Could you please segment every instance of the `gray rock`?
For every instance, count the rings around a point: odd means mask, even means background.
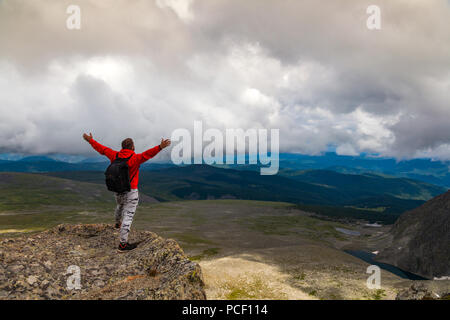
[[[104,281],[100,280],[95,280],[94,283],[95,286],[99,287],[103,287],[105,285]]]
[[[40,285],[40,286],[43,290],[47,289],[50,284],[51,283],[47,280],[44,280]]]
[[[450,292],[450,281],[446,280],[444,281],[414,281],[412,285],[408,289],[400,291],[397,295],[396,300],[433,300],[448,299]]]
[[[24,266],[22,265],[12,265],[8,267],[8,270],[14,273],[18,273],[22,271],[24,268]]]
[[[30,275],[32,276],[27,277],[27,283],[32,286],[33,285],[38,281],[38,277],[34,275]]]
[[[95,224],[93,225],[61,225],[34,236],[32,241],[26,238],[14,238],[14,241],[5,240],[2,249],[4,260],[0,266],[0,281],[1,299],[206,299],[202,272],[198,264],[189,260],[175,241],[164,239],[151,232],[131,230],[130,242],[139,242],[138,248],[126,253],[117,253],[118,240],[116,231],[112,225]],[[79,271],[81,289],[67,284],[75,284],[78,270]]]
[[[390,232],[392,239],[391,244],[377,255],[376,260],[394,265],[402,269],[422,276],[429,279],[436,277],[450,276],[450,190],[444,194],[438,196],[425,203],[425,204],[400,216]]]

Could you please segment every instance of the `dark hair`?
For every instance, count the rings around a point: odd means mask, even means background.
[[[126,138],[126,139],[122,141],[122,148],[124,149],[128,149],[132,150],[134,145],[134,143],[132,139],[130,138]]]

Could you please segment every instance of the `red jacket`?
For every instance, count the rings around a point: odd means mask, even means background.
[[[118,152],[111,149],[102,145],[93,139],[92,138],[89,142],[94,149],[101,154],[109,158],[111,162],[115,159],[117,155],[121,158],[127,158],[131,156],[127,163],[129,167],[129,172],[131,189],[137,189],[138,185],[139,177],[139,169],[140,165],[148,160],[153,157],[161,151],[161,147],[159,145],[152,148],[142,153],[137,154],[133,151],[129,149],[123,149]]]

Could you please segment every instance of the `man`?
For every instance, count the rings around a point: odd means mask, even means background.
[[[85,132],[82,137],[99,153],[108,157],[111,162],[117,158],[130,158],[127,162],[129,169],[130,185],[131,189],[129,192],[119,193],[115,194],[117,205],[115,212],[115,227],[119,229],[120,227],[120,243],[118,249],[119,252],[126,252],[135,248],[136,248],[136,244],[132,244],[128,243],[128,237],[130,229],[139,200],[138,191],[139,169],[141,164],[152,158],[163,149],[170,145],[171,141],[168,139],[161,139],[160,145],[154,147],[140,154],[136,154],[133,140],[130,137],[122,141],[122,149],[118,152],[102,145],[93,139],[91,132],[88,136]]]

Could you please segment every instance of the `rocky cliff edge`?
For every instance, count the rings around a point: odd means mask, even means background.
[[[177,242],[171,239],[164,239],[152,232],[132,230],[130,241],[139,243],[137,248],[127,253],[118,253],[116,249],[118,244],[118,231],[108,224],[92,224],[90,225],[59,225],[47,231],[28,236],[0,240],[0,299],[206,299],[202,272],[198,264],[187,259]]]

